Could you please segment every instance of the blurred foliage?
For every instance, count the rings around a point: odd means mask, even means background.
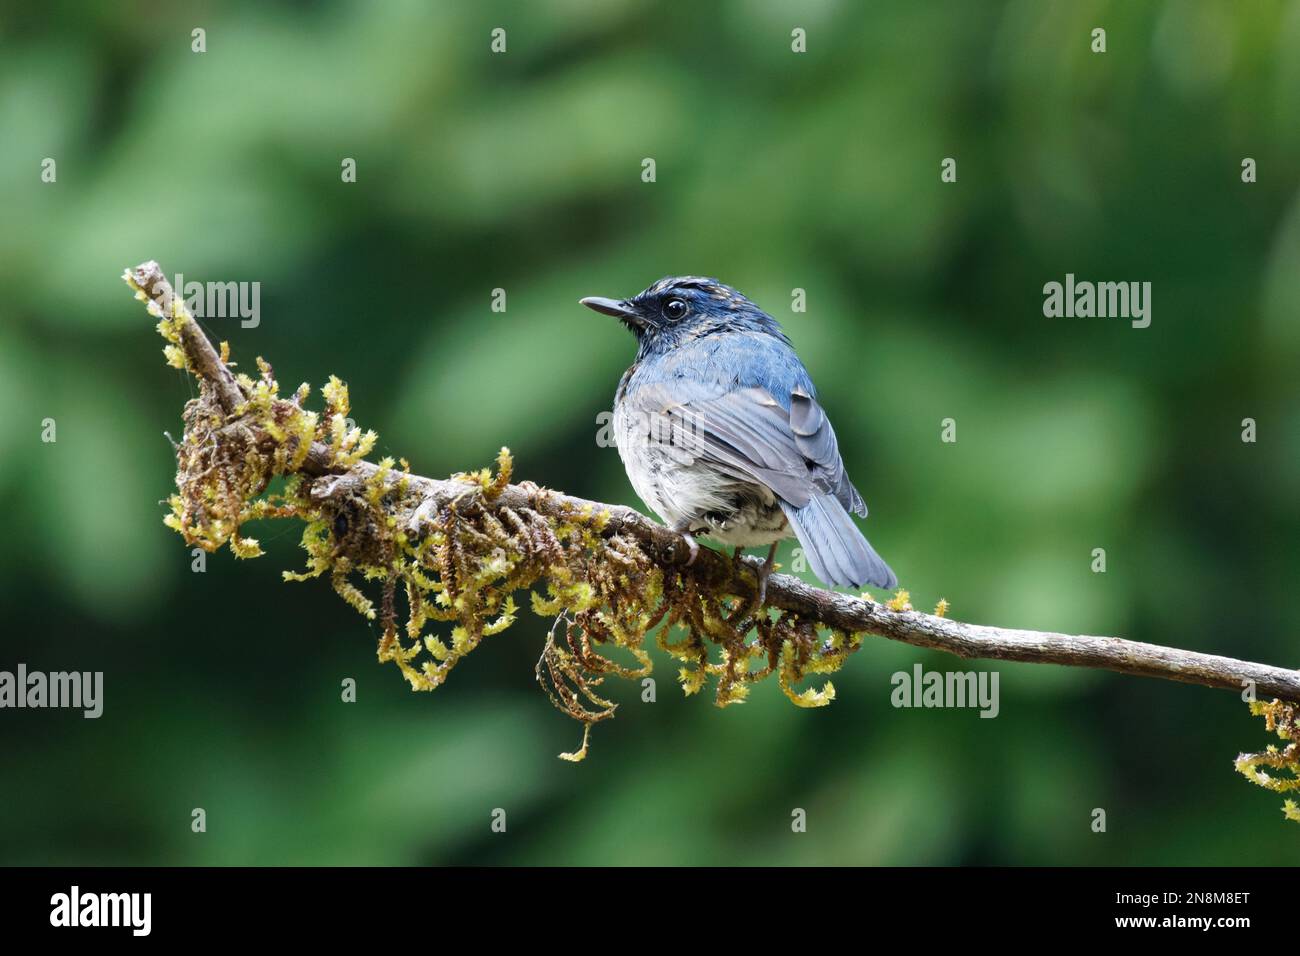
[[[676,692],[661,654],[655,705],[630,690],[594,757],[576,767],[553,759],[573,738],[532,679],[546,626],[534,619],[484,647],[435,697],[416,694],[374,659],[376,633],[318,584],[287,589],[266,565],[213,556],[204,575],[161,522],[175,464],[167,440],[191,386],[160,363],[152,323],[120,288],[120,270],[150,257],[191,279],[261,282],[261,325],[206,320],[237,356],[268,355],[286,383],[344,375],[388,453],[434,476],[484,464],[508,443],[520,476],[592,498],[635,503],[615,451],[595,445],[596,422],[634,348],[626,333],[576,305],[582,294],[627,295],[666,273],[709,273],[737,286],[782,319],[817,381],[854,477],[873,509],[866,529],[921,606],[946,595],[959,619],[1129,637],[1294,666],[1300,611],[1289,597],[1300,566],[1300,5],[1280,2],[732,2],[128,3],[8,4],[0,14],[0,492],[8,522],[0,559],[5,628],[0,666],[105,671],[105,714],[0,712],[0,861],[70,863],[1294,863],[1300,835],[1232,771],[1232,756],[1267,738],[1234,694],[1091,672],[1003,664],[1001,714],[891,709],[889,675],[922,659],[928,668],[976,666],[882,641],[867,644],[839,675],[834,707],[795,711],[769,686],[725,712]],[[1153,325],[1042,318],[1041,287],[1065,275],[1153,282]],[[261,542],[281,568],[296,562],[296,529],[269,530]],[[808,54],[790,53],[791,27],[808,29]],[[1089,53],[1089,30],[1108,29],[1108,53]],[[508,29],[508,53],[488,52],[494,26]],[[58,160],[58,184],[40,183],[42,158]],[[958,182],[939,182],[944,156],[958,158]],[[939,442],[942,418],[958,420],[958,443]],[[357,159],[358,183],[340,183],[342,157]],[[1090,573],[1092,548],[1107,548],[1108,573]],[[189,832],[193,807],[208,810],[208,833]],[[358,680],[357,703],[339,703],[342,678]],[[1240,182],[1242,157],[1258,161],[1259,182]],[[807,289],[808,312],[789,312],[792,288]],[[1256,445],[1239,441],[1246,416],[1260,422]],[[808,810],[808,833],[790,833],[794,807]],[[1107,809],[1108,833],[1090,831],[1092,808]],[[58,443],[40,443],[45,417],[58,421]],[[508,810],[507,834],[488,829],[496,807]],[[640,181],[645,156],[657,159],[657,183]],[[507,313],[488,308],[496,287],[508,290]],[[189,51],[196,26],[207,30],[207,53]]]

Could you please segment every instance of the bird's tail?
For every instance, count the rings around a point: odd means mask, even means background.
[[[848,513],[832,495],[820,494],[812,497],[806,506],[798,508],[781,501],[781,506],[808,558],[814,573],[825,583],[833,586],[860,587],[867,584],[886,589],[897,588],[897,577],[869,544]]]

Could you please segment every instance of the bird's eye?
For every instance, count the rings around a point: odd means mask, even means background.
[[[664,313],[669,319],[678,320],[684,317],[689,310],[687,303],[680,299],[675,298],[668,301],[664,307]]]

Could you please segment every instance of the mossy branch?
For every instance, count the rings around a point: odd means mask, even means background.
[[[232,372],[224,342],[219,352],[198,326],[155,262],[145,262],[123,276],[159,320],[169,362],[196,375],[201,394],[185,408],[186,437],[178,447],[177,490],[167,522],[191,543],[212,551],[226,543],[241,558],[260,554],[256,541],[239,535],[243,522],[259,518],[297,517],[307,522],[308,570],[289,579],[328,575],[340,595],[367,617],[381,616],[380,659],[395,661],[416,690],[437,687],[464,653],[514,620],[514,592],[544,582],[547,593],[531,595],[534,611],[556,619],[537,672],[556,705],[588,726],[612,715],[615,706],[593,692],[606,673],[639,678],[651,669],[642,641],[653,631],[660,646],[684,663],[678,676],[687,694],[715,678],[719,706],[743,701],[751,683],[775,672],[785,693],[801,707],[829,704],[835,689],[794,690],[806,676],[833,672],[868,634],[969,657],[1086,667],[1300,700],[1300,671],[1113,637],[1083,636],[975,625],[946,618],[946,601],[932,615],[913,610],[904,591],[887,603],[815,588],[790,575],[772,574],[763,608],[756,607],[756,557],[739,561],[704,547],[690,567],[682,537],[630,508],[596,502],[510,480],[511,460],[503,448],[496,476],[485,471],[442,479],[425,478],[390,460],[365,461],[376,437],[349,426],[347,387],[333,377],[324,389],[325,412],[307,411],[308,385],[283,398],[269,365],[258,359],[258,378]],[[432,620],[454,621],[450,645],[423,631]],[[353,582],[358,576],[381,586],[379,608]],[[622,666],[599,652],[600,647],[620,647],[635,663]],[[262,497],[274,476],[288,477],[284,492]],[[399,594],[407,609],[404,644],[396,621]],[[710,661],[710,644],[720,649],[721,661]],[[672,624],[686,637],[671,641]]]

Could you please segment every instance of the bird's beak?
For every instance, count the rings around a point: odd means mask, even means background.
[[[619,318],[631,324],[639,327],[644,325],[639,313],[620,301],[602,297],[587,297],[580,299],[580,303],[595,311]]]

